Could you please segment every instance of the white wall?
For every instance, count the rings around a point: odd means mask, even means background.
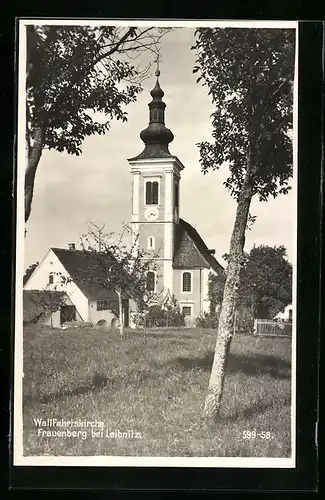
[[[28,280],[24,287],[25,290],[50,290],[65,291],[76,308],[83,321],[89,321],[89,313],[88,300],[75,283],[71,282],[63,285],[60,276],[54,274],[53,285],[49,285],[49,277],[50,273],[57,273],[61,272],[63,276],[69,278],[69,276],[62,264],[53,251],[50,249],[41,261]]]
[[[290,304],[286,306],[283,312],[279,312],[275,317],[275,319],[289,320],[290,319],[289,315],[289,311],[293,309],[292,304]]]
[[[97,301],[89,301],[89,321],[96,325],[99,320],[104,320],[107,322],[107,326],[111,326],[112,319],[117,317],[116,316],[116,315],[109,310],[97,310]]]

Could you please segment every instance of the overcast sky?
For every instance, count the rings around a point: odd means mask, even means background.
[[[105,136],[93,136],[84,141],[82,154],[78,157],[59,152],[44,150],[37,174],[31,215],[27,225],[27,235],[25,241],[25,267],[40,260],[50,246],[66,248],[71,241],[78,245],[80,235],[86,231],[88,220],[100,224],[105,223],[108,231],[120,232],[123,221],[129,223],[131,216],[131,176],[127,159],[140,153],[144,146],[139,136],[140,131],[148,125],[148,104],[151,99],[149,93],[156,81],[153,76],[143,83],[144,90],[137,100],[126,108],[128,115],[128,123],[113,122],[111,129]],[[222,255],[228,251],[231,232],[235,214],[235,203],[222,183],[227,175],[227,167],[204,176],[200,170],[197,142],[210,139],[211,130],[210,115],[213,111],[213,106],[205,88],[196,83],[197,76],[192,73],[195,55],[190,49],[194,41],[193,29],[183,28],[171,32],[164,38],[161,48],[162,58],[160,84],[165,93],[166,113],[166,126],[173,131],[175,139],[170,145],[170,152],[178,157],[186,167],[182,174],[180,193],[180,216],[196,228],[209,247],[216,250],[216,258],[223,264]],[[251,213],[257,216],[256,222],[247,234],[245,250],[249,250],[253,244],[285,245],[291,262],[294,250],[294,208],[295,192],[264,203],[253,201]]]

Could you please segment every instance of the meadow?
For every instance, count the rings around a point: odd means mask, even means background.
[[[206,428],[201,416],[209,380],[215,342],[214,330],[187,329],[147,331],[147,342],[143,341],[143,332],[127,331],[125,339],[121,340],[118,333],[94,327],[74,328],[63,330],[34,325],[24,326],[24,374],[23,385],[24,455],[85,456],[93,455],[134,456],[189,456],[246,457],[289,457],[291,452],[291,340],[283,338],[257,338],[238,334],[233,340],[229,356],[221,414],[218,423]],[[40,434],[35,419],[55,418],[66,420],[104,421],[103,435],[93,435],[91,428],[87,429],[86,437],[48,437]]]

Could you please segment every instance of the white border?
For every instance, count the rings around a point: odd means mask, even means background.
[[[26,47],[25,26],[30,24],[65,25],[86,25],[91,26],[102,25],[129,26],[186,27],[190,28],[203,27],[264,28],[296,29],[296,55],[293,114],[294,118],[293,131],[294,171],[293,184],[297,193],[297,175],[298,121],[298,21],[250,21],[228,20],[224,21],[172,20],[155,20],[151,19],[146,21],[134,20],[80,20],[68,19],[64,20],[40,18],[34,19],[23,19],[19,19],[19,68],[18,91],[18,137],[17,160],[17,223],[16,246],[16,278],[14,364],[14,408],[13,412],[14,422],[13,428],[14,434],[13,465],[18,466],[115,466],[121,467],[130,466],[141,467],[145,466],[158,467],[221,467],[231,468],[235,467],[250,468],[294,468],[296,463],[295,457],[296,447],[295,443],[296,433],[296,288],[297,281],[296,272],[297,218],[297,194],[294,206],[294,244],[295,252],[293,262],[293,325],[292,348],[292,405],[291,409],[292,421],[292,458],[192,457],[110,457],[106,456],[62,457],[24,457],[22,437],[23,433],[22,410],[23,352],[22,320],[23,314],[22,295],[24,267],[24,248],[25,244],[24,231],[24,182],[25,148],[24,144],[25,130],[25,89]]]
[[[233,468],[237,467],[248,468],[293,468],[293,462],[288,458],[267,458],[231,457],[220,458],[216,457],[132,457],[110,456],[78,456],[74,457],[68,456],[57,456],[27,457],[19,456],[15,461],[14,465],[19,466],[62,466],[105,467],[109,466],[114,467],[178,467]]]
[[[67,19],[51,19],[43,18],[25,19],[22,17],[19,22],[25,25],[31,25],[36,24],[40,25],[44,24],[49,25],[68,25],[72,26],[76,25],[95,26],[129,26],[144,27],[148,26],[163,27],[185,27],[189,28],[212,27],[251,28],[266,28],[295,29],[298,25],[298,21],[288,21],[284,20],[280,21],[276,21],[236,20],[168,20],[170,19],[160,20],[151,19],[145,20],[141,20],[133,19],[123,20],[101,19],[97,20]]]

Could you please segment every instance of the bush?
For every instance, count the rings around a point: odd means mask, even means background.
[[[146,314],[146,325],[149,327],[181,327],[185,326],[185,319],[175,299],[173,299],[171,304],[167,305],[157,304],[150,306]],[[144,319],[142,316],[140,320],[140,324],[142,327],[144,323]]]
[[[235,325],[234,324],[236,334],[249,334],[253,333],[254,323],[254,318],[250,311],[244,308],[238,308],[236,312]],[[218,328],[219,311],[212,314],[205,312],[200,315],[196,320],[196,327],[201,328],[210,328],[214,329]]]
[[[205,312],[196,318],[196,327],[201,328],[217,329],[218,325],[219,314],[215,312],[215,313],[212,314],[210,313]]]
[[[254,326],[254,317],[251,311],[244,307],[242,307],[237,309],[236,315],[235,330],[235,334],[253,334]]]

